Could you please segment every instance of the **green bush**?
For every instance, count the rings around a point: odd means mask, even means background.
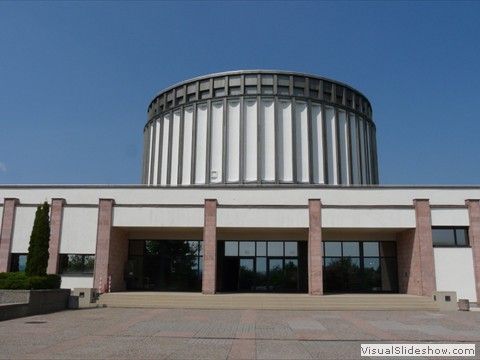
[[[28,276],[43,276],[47,274],[48,261],[49,257],[50,225],[49,216],[49,206],[47,202],[44,202],[43,205],[38,206],[37,209],[31,234],[25,271]]]
[[[26,276],[25,272],[14,272],[12,273],[0,273],[0,289],[21,289],[25,290],[40,289],[60,289],[61,277],[55,274],[51,274],[43,276]]]

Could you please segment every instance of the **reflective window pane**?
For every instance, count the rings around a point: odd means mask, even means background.
[[[283,256],[283,242],[268,242],[268,256]]]
[[[266,256],[266,242],[257,242],[256,245],[256,255],[259,256]]]
[[[19,255],[18,260],[18,271],[24,271],[26,267],[27,257],[27,255]]]
[[[267,289],[267,261],[265,257],[257,257],[256,260],[256,290],[259,291],[266,291]]]
[[[283,285],[284,276],[283,271],[283,260],[281,259],[270,259],[269,262],[269,277],[270,289],[274,291],[282,289]]]
[[[342,262],[340,257],[329,257],[324,259],[324,264],[326,267],[334,264]]]
[[[93,255],[85,255],[84,260],[84,273],[93,273],[94,269],[94,264],[95,256]]]
[[[297,242],[285,242],[285,256],[298,256],[298,251]]]
[[[364,268],[367,269],[371,269],[378,270],[379,268],[379,258],[364,258]]]
[[[289,290],[296,290],[298,286],[298,260],[296,259],[286,259],[285,262],[285,288]]]
[[[225,244],[225,256],[238,256],[238,242],[236,241],[226,241]]]
[[[341,242],[325,242],[324,245],[325,251],[324,256],[341,256]]]
[[[363,248],[364,256],[379,256],[379,249],[378,242],[364,242],[363,244]]]
[[[255,242],[247,242],[241,241],[243,242],[239,242],[239,248],[240,248],[239,252],[240,256],[255,256]]]
[[[346,257],[353,257],[358,256],[360,255],[359,248],[359,242],[343,242],[343,256]]]
[[[432,229],[432,237],[433,245],[436,246],[453,246],[455,245],[454,230],[452,229]]]
[[[468,238],[468,231],[465,229],[456,229],[456,245],[459,246],[467,246],[469,245]]]

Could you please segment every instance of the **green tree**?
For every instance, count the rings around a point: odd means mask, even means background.
[[[30,240],[26,265],[25,272],[27,276],[42,276],[46,275],[48,263],[49,253],[50,229],[49,212],[49,206],[47,202],[44,202],[43,205],[38,206],[37,209],[31,235]]]

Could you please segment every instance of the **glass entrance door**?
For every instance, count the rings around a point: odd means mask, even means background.
[[[254,258],[241,258],[239,263],[238,290],[243,291],[254,291],[254,279],[255,275],[254,268]]]
[[[218,267],[217,271],[218,281],[218,290],[228,292],[232,291],[249,292],[306,292],[307,288],[307,251],[306,242],[286,241],[225,241],[218,244]]]

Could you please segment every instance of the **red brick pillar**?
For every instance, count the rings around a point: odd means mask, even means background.
[[[59,258],[61,235],[62,224],[63,216],[63,208],[65,203],[65,199],[52,199],[51,211],[50,220],[50,232],[49,253],[49,257],[48,264],[47,273],[51,274],[55,274],[58,272]]]
[[[112,220],[113,222],[112,216],[114,203],[114,199],[100,199],[99,202],[98,214],[97,235],[94,274],[94,287],[98,289],[100,292],[104,292],[108,289],[109,263],[109,257],[111,244]]]
[[[425,296],[431,296],[436,289],[436,283],[432,235],[431,214],[429,200],[427,199],[415,199],[414,202],[416,218],[416,227],[414,245],[418,247],[419,252],[421,289],[420,295]]]
[[[322,237],[321,214],[321,203],[319,199],[309,199],[309,225],[308,248],[308,273],[309,295],[323,295],[323,250]]]
[[[203,236],[204,258],[202,286],[202,294],[215,294],[216,290],[216,260],[217,250],[216,227],[217,199],[206,199],[204,206],[204,225]]]
[[[480,200],[466,200],[466,204],[468,209],[469,219],[469,238],[470,244],[472,248],[472,252],[474,268],[475,288],[476,288],[477,304],[480,304]]]
[[[4,201],[2,221],[0,231],[0,272],[7,272],[10,270],[11,252],[11,248],[13,237],[13,231],[15,219],[15,214],[16,206],[19,201],[15,198],[5,198]]]

